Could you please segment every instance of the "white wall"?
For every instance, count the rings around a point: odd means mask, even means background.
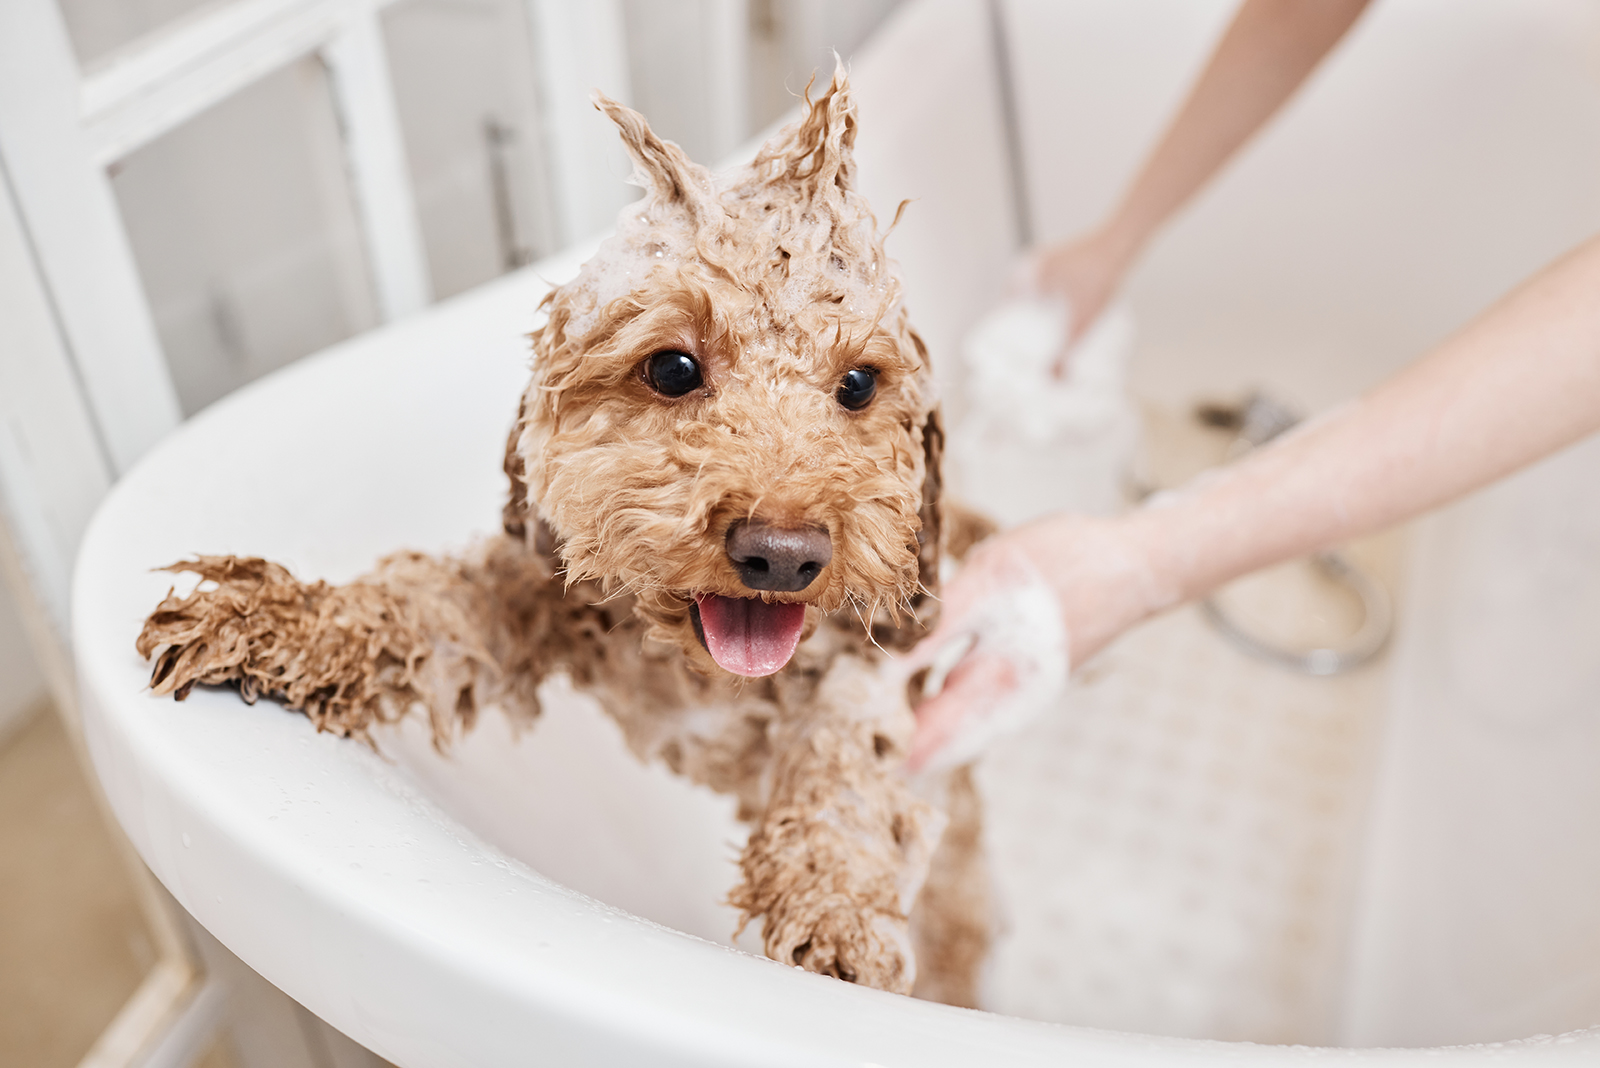
[[[1156,241],[1130,281],[1133,305],[1161,310],[1141,317],[1141,348],[1135,383],[1141,393],[1176,405],[1207,389],[1217,394],[1265,384],[1315,410],[1376,382],[1460,325],[1506,289],[1600,224],[1600,110],[1595,89],[1595,7],[1566,0],[1389,0],[1374,5],[1303,90]],[[1028,87],[1021,105],[1041,238],[1060,239],[1086,226],[1107,210],[1173,112],[1234,7],[1230,0],[1172,3],[1155,0],[1010,0],[1019,73]]]
[[[1591,438],[1426,520],[1417,532],[1405,605],[1408,612],[1394,655],[1394,685],[1382,771],[1376,795],[1342,1042],[1365,1046],[1495,1041],[1593,1026],[1600,1016],[1600,775],[1600,502],[1600,438]]]

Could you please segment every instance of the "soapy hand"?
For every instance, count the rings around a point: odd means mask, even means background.
[[[1064,691],[1071,657],[1080,664],[1128,627],[1169,603],[1151,574],[1125,520],[1057,514],[998,535],[977,546],[944,590],[938,627],[906,656],[902,669],[909,675],[925,667],[929,670],[908,762],[913,770],[946,768],[969,761],[996,737],[1020,728],[1043,710],[1058,704]]]
[[[983,575],[956,587],[961,601],[944,604],[939,629],[912,651],[904,667],[908,674],[927,667],[923,691],[934,695],[917,710],[918,723],[909,758],[913,769],[941,770],[971,761],[995,738],[1021,728],[1059,699],[1066,685],[1069,663],[1067,638],[1059,603],[1053,591],[1022,551],[1006,546],[983,557]]]
[[[1111,229],[1101,229],[1073,239],[1033,250],[1018,270],[1014,287],[1022,294],[1063,300],[1070,311],[1066,335],[1052,362],[1052,373],[1059,378],[1065,375],[1073,348],[1100,316],[1118,289],[1131,259],[1119,237]]]

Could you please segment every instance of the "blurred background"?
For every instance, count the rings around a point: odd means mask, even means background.
[[[999,298],[1021,247],[1078,233],[1106,211],[1170,116],[1237,4],[1227,0],[322,0],[4,0],[0,39],[0,491],[35,493],[41,525],[0,524],[0,560],[8,585],[0,593],[0,1065],[158,1064],[130,1038],[189,990],[188,959],[229,980],[224,1029],[190,1046],[207,1066],[329,1068],[380,1063],[270,987],[178,916],[113,829],[84,773],[63,643],[68,563],[94,504],[145,445],[79,434],[83,463],[66,446],[72,410],[23,405],[29,375],[95,308],[62,304],[89,265],[58,271],[41,236],[51,185],[21,165],[28,102],[53,87],[6,81],[31,49],[4,34],[18,11],[59,23],[69,122],[81,121],[152,328],[151,358],[169,371],[178,410],[151,420],[162,431],[243,384],[307,355],[523,268],[604,231],[635,192],[613,131],[586,104],[594,85],[629,103],[701,163],[726,160],[789,113],[811,74],[850,61],[861,110],[860,183],[881,216],[914,199],[891,243],[953,419],[951,485],[975,499],[988,490],[1036,510],[1084,502],[1035,472],[1070,468],[1084,442],[985,443],[969,432],[961,338]],[[997,945],[986,1005],[1019,1016],[1120,1029],[1249,1041],[1402,1045],[1504,1038],[1595,1024],[1600,985],[1600,841],[1599,718],[1600,450],[1592,441],[1410,529],[1350,547],[1350,557],[1395,600],[1396,639],[1360,671],[1315,678],[1246,654],[1190,607],[1141,628],[1077,676],[1068,709],[995,749],[980,774],[1010,931]],[[1132,353],[1111,388],[1134,413],[1134,482],[1110,493],[1175,485],[1236,453],[1234,434],[1194,415],[1263,395],[1302,415],[1324,410],[1375,384],[1600,225],[1600,8],[1591,0],[1379,0],[1306,87],[1152,247],[1128,282]],[[1224,596],[1235,617],[1292,645],[1338,642],[1362,621],[1348,591],[1296,565],[1245,581]],[[151,57],[180,66],[229,34],[258,40],[251,71],[188,112],[166,102]],[[278,31],[325,35],[317,9],[374,11],[377,40],[324,48]],[[392,100],[394,168],[375,182],[360,132],[383,127]],[[38,271],[55,289],[30,335],[10,302]],[[416,205],[374,229],[371,196],[398,190]]]

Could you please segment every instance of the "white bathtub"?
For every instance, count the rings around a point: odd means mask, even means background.
[[[929,1005],[798,972],[727,946],[737,829],[727,802],[627,758],[612,727],[582,698],[553,694],[541,726],[519,741],[493,716],[446,762],[409,735],[385,740],[386,756],[311,731],[302,717],[206,691],[181,704],[148,698],[131,639],[168,582],[147,569],[193,552],[257,553],[341,581],[393,548],[455,545],[496,526],[502,489],[497,460],[524,372],[522,341],[544,282],[574,268],[577,253],[451,301],[402,329],[367,335],[235,394],[193,420],[118,485],[86,536],[75,587],[75,630],[90,747],[118,816],[150,866],[186,908],[246,962],[345,1033],[406,1068],[463,1064],[1132,1064],[1600,1060],[1600,959],[1600,655],[1600,508],[1594,501],[1600,446],[1582,446],[1425,524],[1415,537],[1397,644],[1382,672],[1352,684],[1369,712],[1337,774],[1308,778],[1339,731],[1340,700],[1204,650],[1180,616],[1133,637],[1044,731],[1077,765],[1035,768],[1045,808],[1204,841],[1203,794],[1131,788],[1171,781],[1172,741],[1139,694],[1194,700],[1191,719],[1241,730],[1230,773],[1256,783],[1295,772],[1248,804],[1334,814],[1345,838],[1251,837],[1217,909],[1185,913],[1177,869],[1151,863],[1137,835],[1066,837],[1032,870],[994,829],[1012,874],[1072,872],[1068,909],[1082,928],[1131,931],[1132,941],[1080,939],[1049,981],[1085,991],[1029,1012],[1070,1026]],[[1142,336],[1133,375],[1138,393],[1168,405],[1264,383],[1315,409],[1376,380],[1600,222],[1600,10],[1590,4],[1383,0],[1311,88],[1154,250],[1130,289]],[[984,6],[951,1],[906,7],[859,66],[862,183],[880,209],[918,197],[890,245],[907,272],[912,308],[939,358],[998,291],[1012,237]],[[1042,236],[1057,236],[1093,218],[1137,159],[1228,13],[1224,3],[1008,3],[1031,188]],[[1224,938],[1215,917],[1244,903],[1262,916],[1307,892],[1321,902],[1299,958],[1262,956],[1246,925]],[[992,997],[1019,1006],[1026,972],[992,976]],[[1052,932],[1014,927],[1005,961],[1028,961],[1016,938],[1051,947]],[[1203,694],[1171,664],[1199,657],[1213,686]],[[1136,936],[1156,929],[1183,952],[1165,959]],[[1218,1037],[1317,1042],[1324,1048],[1208,1041]],[[1277,746],[1243,744],[1270,721]],[[1325,1048],[1460,1045],[1451,1051]],[[948,374],[949,405],[960,413],[960,380]],[[1270,868],[1296,849],[1305,866]]]

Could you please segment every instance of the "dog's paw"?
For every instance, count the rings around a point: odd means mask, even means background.
[[[135,644],[139,653],[152,661],[150,692],[183,700],[196,685],[234,685],[247,702],[273,696],[310,717],[320,729],[362,736],[373,722],[393,718],[419,696],[413,682],[431,645],[395,599],[376,586],[358,584],[335,588],[324,582],[303,583],[279,565],[258,558],[202,557],[174,564],[166,570],[197,573],[202,583],[184,598],[171,592],[148,618]]]
[[[860,902],[837,900],[768,919],[765,931],[765,949],[770,958],[821,974],[891,992],[910,994],[916,975],[915,959],[906,921],[901,917],[862,909]]]

